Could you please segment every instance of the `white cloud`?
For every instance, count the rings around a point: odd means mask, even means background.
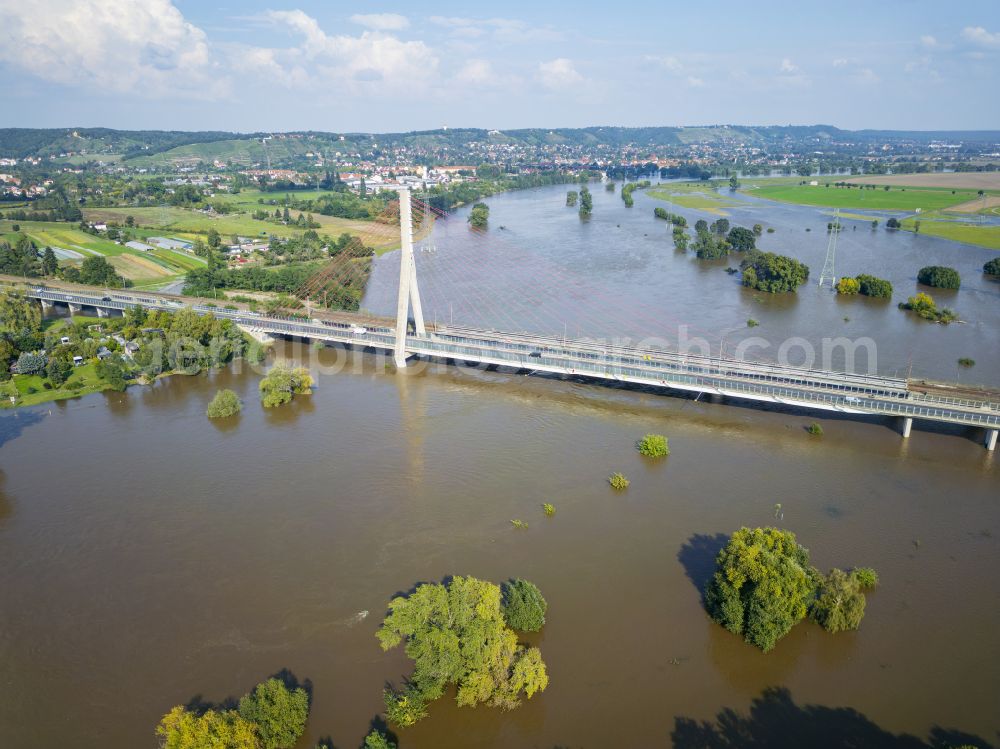
[[[963,38],[972,43],[980,46],[989,47],[1000,47],[1000,32],[991,33],[982,27],[965,27],[962,32]]]
[[[392,35],[377,31],[366,31],[357,37],[346,35],[327,35],[315,19],[300,10],[272,11],[265,13],[267,19],[290,28],[302,37],[301,45],[285,49],[272,50],[273,57],[288,68],[295,65],[308,66],[308,76],[313,84],[322,85],[333,83],[353,88],[379,83],[384,87],[415,93],[432,84],[438,65],[438,59],[430,48],[421,41],[403,41]]]
[[[563,38],[562,32],[548,27],[533,26],[519,19],[497,18],[480,19],[452,16],[431,16],[429,20],[434,24],[449,29],[452,35],[476,39],[490,33],[496,41],[503,43],[522,43],[544,41],[557,41]]]
[[[648,62],[657,64],[664,69],[672,73],[679,74],[683,69],[683,65],[677,57],[670,56],[646,55],[644,59]]]
[[[862,68],[857,71],[855,77],[858,82],[865,84],[876,84],[881,81],[880,77],[870,68]]]
[[[850,64],[850,60],[846,58],[837,58],[832,61],[832,65],[836,68],[840,68],[845,67]]]
[[[584,79],[576,70],[572,61],[567,58],[558,58],[551,61],[540,63],[538,67],[538,78],[543,85],[551,89],[557,89],[578,84]]]
[[[783,58],[780,64],[779,69],[780,73],[793,74],[798,71],[798,67],[788,58]]]
[[[920,42],[922,46],[928,49],[932,49],[936,48],[940,46],[938,40],[934,36],[930,35],[922,35],[920,38]]]
[[[374,30],[385,31],[396,31],[404,29],[409,26],[409,21],[405,16],[394,13],[381,13],[377,14],[355,14],[350,17],[350,21]]]
[[[201,29],[188,22],[170,0],[35,0],[29,3],[0,2],[0,61],[25,69],[43,79],[89,89],[151,97],[178,94],[199,98],[209,98],[224,94],[228,82],[219,75],[212,61],[207,37]]]
[[[692,88],[699,88],[704,86],[705,84],[704,80],[695,76],[688,76],[685,81],[688,86]]]

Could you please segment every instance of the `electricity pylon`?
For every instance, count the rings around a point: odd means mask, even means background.
[[[825,281],[829,280],[832,289],[836,284],[835,267],[835,256],[837,240],[840,231],[839,208],[835,210],[826,256],[823,268],[819,278],[818,286],[822,287]]]

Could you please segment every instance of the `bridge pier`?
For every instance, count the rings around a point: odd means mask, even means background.
[[[988,429],[986,435],[985,446],[988,451],[994,451],[996,447],[998,438],[998,433],[1000,430],[993,428],[995,429]]]
[[[401,240],[400,261],[400,274],[398,291],[395,336],[393,351],[394,362],[397,368],[405,368],[407,359],[409,355],[406,351],[406,339],[409,311],[412,306],[416,336],[425,336],[426,332],[418,289],[413,249],[412,218],[410,195],[408,188],[400,188],[398,191],[399,197],[400,229]]]
[[[44,299],[40,299],[41,308],[43,313],[48,310],[54,307],[54,303],[50,301]]]
[[[908,438],[910,435],[913,419],[910,417],[903,417],[902,428],[902,438]]]
[[[71,316],[78,315],[82,312],[82,305],[78,304],[70,303],[68,305]]]
[[[100,307],[96,307],[98,318],[102,318],[110,316],[110,311],[104,308]]]

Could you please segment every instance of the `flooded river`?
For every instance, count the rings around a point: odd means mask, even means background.
[[[466,573],[499,582],[514,576],[536,581],[550,603],[546,628],[531,640],[540,646],[550,674],[550,688],[512,713],[457,708],[449,695],[430,706],[430,717],[399,734],[401,749],[756,746],[922,746],[972,735],[995,744],[1000,730],[1000,469],[974,430],[922,430],[902,441],[890,422],[820,418],[825,434],[817,439],[804,430],[815,416],[662,396],[642,391],[438,365],[388,370],[383,357],[334,349],[278,349],[329,371],[319,375],[318,390],[266,412],[257,401],[258,373],[230,370],[0,414],[0,747],[154,748],[153,726],[172,705],[237,697],[264,678],[286,668],[313,685],[309,730],[297,749],[311,749],[322,736],[339,748],[359,745],[373,719],[386,681],[400,682],[411,666],[401,649],[383,654],[374,636],[390,597],[420,582]],[[812,551],[813,563],[877,568],[881,578],[860,631],[832,635],[805,621],[765,656],[707,619],[698,596],[723,535],[743,525],[781,524]],[[754,302],[721,269],[703,271],[695,261],[673,253],[666,229],[654,223],[628,249],[599,242],[572,267],[579,285],[537,299],[536,311],[593,298],[593,279],[624,305],[656,305],[714,328],[752,313],[772,334],[787,329],[805,337],[794,320],[844,317],[835,298],[808,289],[797,300]],[[983,253],[963,247],[955,253],[967,282],[955,302],[970,324],[951,328],[918,325],[896,311],[850,302],[852,325],[871,317],[886,320],[886,344],[879,333],[880,368],[901,366],[911,352],[917,365],[935,372],[935,357],[922,352],[924,336],[954,336],[942,360],[962,351],[996,373],[997,350],[973,349],[997,313],[974,304],[975,294],[997,294],[965,272]],[[569,269],[569,239],[562,248],[523,240],[541,191],[492,198],[491,232],[517,234],[520,252],[552,255],[556,268]],[[205,419],[206,404],[220,387],[231,387],[247,402],[243,414],[230,424]],[[633,442],[649,431],[669,436],[671,455],[657,464],[642,459]],[[434,233],[437,252],[423,252],[417,261],[429,265],[447,258],[450,234],[468,231],[461,218]],[[466,276],[426,283],[426,298],[442,300],[446,282],[475,298],[475,267]],[[909,234],[881,238],[918,267],[927,256]],[[599,212],[613,202],[595,189],[595,219],[581,232],[618,232]],[[529,315],[512,282],[498,315]],[[614,494],[605,478],[621,470],[632,480],[626,493]],[[635,222],[652,203],[636,200]]]
[[[725,268],[739,266],[740,254],[718,261],[702,261],[674,249],[668,222],[653,217],[653,208],[668,205],[637,190],[631,210],[599,184],[593,185],[594,213],[582,223],[575,208],[565,207],[566,186],[555,186],[489,197],[490,229],[481,235],[469,230],[466,207],[436,226],[428,239],[418,243],[417,266],[426,319],[542,333],[650,343],[676,349],[686,341],[689,350],[742,356],[751,359],[893,375],[922,377],[1000,386],[1000,283],[982,274],[982,265],[998,252],[923,235],[884,229],[886,214],[879,214],[879,229],[872,230],[870,220],[844,219],[835,254],[837,277],[867,273],[890,280],[895,288],[892,301],[840,296],[817,285],[827,251],[829,214],[823,210],[724,193],[741,205],[726,210],[733,226],[760,223],[765,231],[757,241],[759,248],[793,256],[811,267],[810,281],[794,294],[770,295],[741,287],[739,275],[726,274]],[[378,260],[364,305],[375,312],[395,315],[398,252]],[[956,309],[964,323],[945,326],[920,319],[896,307],[918,291],[930,292],[940,305]],[[917,271],[927,265],[948,265],[960,271],[963,286],[956,292],[918,286]],[[690,234],[696,219],[715,220],[719,215],[674,206],[688,221]],[[824,340],[847,339],[856,353],[853,364],[845,359],[843,345],[827,344],[831,355],[824,357]],[[958,358],[973,358],[977,364],[969,370],[958,367]],[[741,351],[740,343],[752,337],[759,340]],[[748,318],[760,324],[749,329]]]

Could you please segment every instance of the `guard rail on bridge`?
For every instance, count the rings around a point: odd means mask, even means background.
[[[902,416],[906,436],[914,418],[987,428],[987,448],[994,449],[1000,424],[1000,404],[988,401],[973,401],[913,392],[903,379],[780,366],[649,349],[602,345],[592,341],[563,339],[526,333],[508,333],[453,326],[407,336],[405,350],[410,355],[477,363],[712,394],[850,414]],[[243,310],[193,304],[194,312],[230,319],[237,324],[271,334],[308,338],[391,351],[397,338],[393,327],[376,326],[362,327],[369,322],[358,317],[358,322],[307,320],[269,316]],[[97,294],[38,287],[28,289],[28,295],[41,301],[119,310],[140,306],[150,309],[175,311],[186,306],[182,301],[153,293],[119,291]]]

